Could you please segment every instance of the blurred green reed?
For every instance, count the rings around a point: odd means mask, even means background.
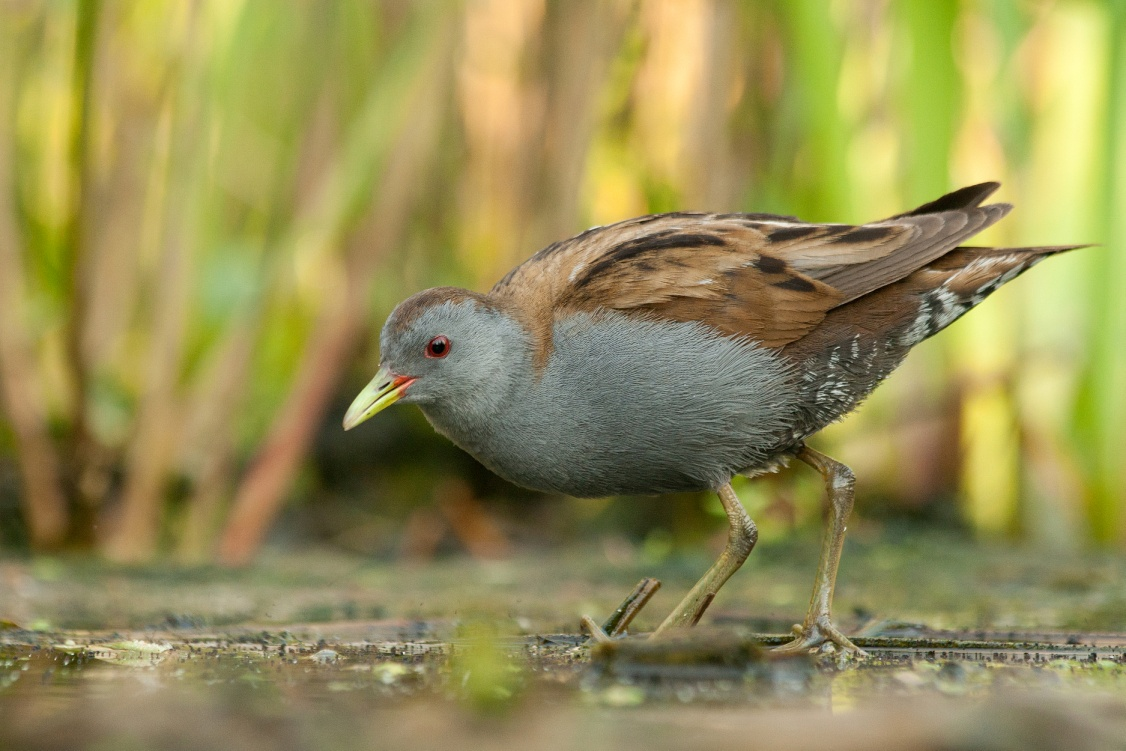
[[[1014,244],[1103,243],[1039,267],[917,352],[855,417],[829,430],[818,444],[856,467],[867,511],[959,517],[984,535],[1022,536],[1046,546],[1126,542],[1126,294],[1126,7],[1122,3],[917,0],[902,3],[663,0],[276,3],[262,0],[145,3],[9,0],[0,3],[0,385],[3,395],[0,455],[21,513],[0,515],[6,541],[25,539],[35,548],[93,547],[118,560],[146,560],[160,553],[239,564],[253,556],[285,502],[323,494],[306,458],[333,406],[373,368],[377,327],[393,304],[413,290],[442,282],[483,288],[542,245],[596,223],[676,208],[779,211],[822,221],[862,221],[902,210],[966,183],[999,178],[1017,211],[982,241]],[[747,484],[743,489],[752,512],[801,524],[817,516],[817,483],[801,480],[794,504],[784,483]],[[497,533],[461,485],[418,473],[402,480],[412,493],[431,485],[458,489],[438,500],[449,516]],[[361,499],[376,510],[394,493],[379,483]],[[469,549],[498,549],[495,543],[459,532]],[[394,464],[396,446],[383,446],[373,463]],[[426,523],[412,515],[408,533],[426,538]],[[600,513],[588,502],[556,515]]]

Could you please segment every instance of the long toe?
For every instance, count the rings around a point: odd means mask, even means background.
[[[795,637],[792,641],[776,647],[774,651],[785,654],[792,654],[805,653],[829,643],[834,644],[840,651],[860,657],[867,657],[868,653],[858,647],[838,630],[828,616],[817,618],[802,625],[794,625]]]

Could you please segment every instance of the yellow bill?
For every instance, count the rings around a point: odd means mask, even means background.
[[[343,421],[344,430],[349,430],[357,426],[400,399],[408,386],[416,380],[412,377],[396,375],[383,366],[371,381],[356,398],[347,411]]]

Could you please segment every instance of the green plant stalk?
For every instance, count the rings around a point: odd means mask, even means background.
[[[1109,29],[1105,163],[1102,218],[1107,247],[1098,254],[1099,261],[1094,270],[1095,283],[1090,303],[1092,355],[1084,374],[1076,407],[1076,428],[1085,453],[1088,479],[1087,516],[1091,538],[1102,545],[1126,541],[1126,477],[1121,452],[1126,442],[1126,352],[1122,349],[1126,336],[1126,299],[1121,292],[1126,282],[1126,189],[1126,83],[1126,5],[1111,2],[1106,8],[1112,22]]]
[[[26,332],[28,275],[20,257],[25,245],[19,234],[13,190],[14,180],[12,161],[15,142],[12,128],[15,112],[16,41],[6,19],[0,25],[0,401],[12,426],[22,486],[21,503],[23,516],[27,524],[32,548],[48,551],[61,545],[67,533],[69,512],[59,470],[60,458],[48,434],[47,411],[35,370],[34,351]]]
[[[910,65],[904,80],[903,96],[904,118],[909,132],[903,163],[906,188],[906,203],[916,205],[944,192],[949,187],[949,163],[957,122],[962,109],[960,76],[954,61],[952,41],[958,4],[955,0],[910,0],[898,6],[904,22],[911,49]]]
[[[798,173],[806,180],[795,187],[794,192],[804,197],[800,210],[813,221],[842,221],[854,216],[848,175],[847,153],[851,130],[837,105],[843,52],[841,34],[833,25],[825,3],[815,0],[796,0],[779,6],[789,33],[792,53],[786,61],[787,68],[792,70],[793,79],[786,84],[791,94],[798,100],[803,141],[800,145],[811,171]]]

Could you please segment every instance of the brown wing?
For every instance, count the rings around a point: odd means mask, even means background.
[[[791,217],[761,214],[676,213],[642,217],[591,230],[543,249],[496,285],[489,296],[513,301],[532,318],[528,323],[544,338],[549,338],[552,319],[559,311],[609,309],[642,313],[676,321],[698,321],[730,334],[746,336],[775,349],[807,335],[832,309],[898,280],[939,257],[1008,213],[1008,205],[978,206],[998,185],[990,183],[960,190],[909,213],[867,225],[809,224]]]

